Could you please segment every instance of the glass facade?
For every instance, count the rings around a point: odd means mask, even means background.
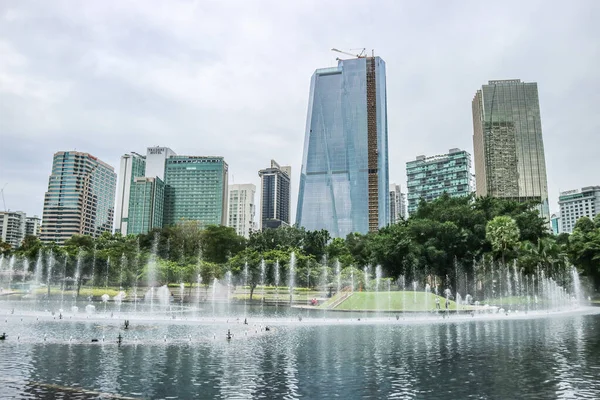
[[[127,234],[145,234],[155,228],[163,228],[163,221],[165,186],[163,182],[160,178],[138,177],[134,181],[131,187],[131,191],[129,205],[129,217]]]
[[[312,77],[309,98],[308,112],[296,220],[297,224],[309,230],[327,229],[332,237],[343,237],[352,232],[364,233],[389,224],[389,195],[386,88],[384,62],[379,56],[346,60],[340,60],[337,67],[316,70]]]
[[[117,187],[115,220],[116,222],[115,231],[125,234],[129,231],[128,226],[130,197],[131,191],[135,178],[145,176],[146,168],[146,158],[139,154],[132,152],[121,157],[119,179]]]
[[[442,194],[447,193],[452,197],[468,196],[471,192],[471,157],[468,152],[457,149],[451,149],[448,154],[438,155],[430,157],[419,156],[413,161],[408,162],[406,166],[407,174],[408,200],[408,211],[409,215],[417,211],[420,200],[431,201],[439,198]]]
[[[180,156],[171,156],[166,160],[165,177],[165,183],[166,187],[165,194],[164,225],[168,226],[186,220],[198,221],[204,225],[226,225],[227,208],[228,166],[222,157]]]
[[[474,153],[477,195],[509,198],[521,201],[533,200],[540,203],[540,213],[549,220],[548,191],[537,83],[526,83],[516,79],[490,81],[477,92],[472,104],[474,132]]]
[[[106,231],[112,231],[114,212],[116,181],[116,175],[113,168],[90,154],[77,152],[59,152],[54,155],[52,173],[49,179],[48,190],[45,195],[42,231],[40,237],[42,241],[61,244],[75,234],[91,235],[95,237]]]
[[[290,201],[291,167],[287,166],[282,167],[272,159],[271,162],[271,167],[258,171],[261,178],[260,228],[275,228],[284,225],[290,225]]]

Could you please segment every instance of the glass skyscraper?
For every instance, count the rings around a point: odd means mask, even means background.
[[[121,158],[119,178],[117,186],[115,222],[115,231],[127,235],[128,231],[129,207],[131,191],[135,177],[145,177],[146,161],[146,157],[134,152],[131,153],[123,155]]]
[[[291,198],[290,194],[291,176],[291,166],[280,166],[275,160],[271,160],[271,164],[270,168],[263,169],[258,172],[261,179],[261,190],[260,217],[260,229],[273,228],[277,228],[281,226],[290,224],[290,204]]]
[[[203,225],[226,225],[228,180],[228,166],[222,157],[186,156],[171,156],[166,159],[165,174],[165,190],[164,219],[163,224],[167,226],[186,220],[198,221]]]
[[[471,155],[466,151],[454,148],[449,150],[448,154],[437,155],[429,157],[423,155],[415,157],[417,159],[406,163],[407,178],[408,198],[408,211],[409,215],[417,211],[420,200],[431,201],[441,197],[445,192],[452,197],[468,196],[472,191],[471,184]]]
[[[389,221],[389,188],[386,83],[385,62],[379,57],[362,57],[348,60],[339,60],[337,67],[316,70],[311,80],[302,167],[301,172],[296,223],[309,230],[327,229],[332,237],[343,237],[352,232],[366,233],[387,225]]]
[[[163,220],[165,186],[162,180],[157,177],[136,177],[131,187],[129,206],[129,214],[126,234],[145,234],[155,228],[163,228]]]
[[[75,234],[89,235],[96,237],[106,231],[112,231],[114,212],[116,181],[117,176],[112,167],[90,154],[73,151],[55,153],[53,162],[52,171],[44,201],[42,232],[39,238],[45,242],[55,242],[61,245]]]
[[[549,214],[547,180],[537,83],[526,83],[514,78],[514,80],[493,80],[476,92],[472,103],[474,134],[474,158],[477,195],[507,198],[519,201],[534,201],[540,204],[541,215],[548,220]]]

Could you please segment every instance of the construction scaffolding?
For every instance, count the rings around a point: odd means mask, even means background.
[[[379,226],[379,196],[378,191],[379,187],[378,166],[378,147],[377,124],[377,102],[375,57],[366,57],[367,68],[366,76],[367,88],[367,129],[368,151],[368,209],[369,231],[377,231]]]

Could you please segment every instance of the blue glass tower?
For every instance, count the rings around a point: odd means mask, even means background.
[[[352,232],[366,233],[387,225],[389,220],[389,192],[386,80],[384,61],[378,57],[362,57],[348,60],[340,60],[337,67],[316,70],[311,79],[306,131],[300,182],[296,224],[310,230],[326,229],[334,237],[343,237]]]

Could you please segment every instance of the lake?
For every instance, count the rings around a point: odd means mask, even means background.
[[[63,318],[37,313],[12,314],[3,308],[1,331],[8,333],[8,339],[0,344],[0,397],[5,398],[189,398],[343,398],[388,398],[461,399],[465,398],[504,399],[600,398],[600,316],[595,308],[586,308],[581,311],[561,314],[429,317],[405,317],[385,316],[374,318],[346,314],[306,315],[301,322],[294,316],[280,317],[252,316],[246,325],[239,319],[204,318],[197,321],[133,318],[130,328],[124,331],[118,318]],[[228,328],[234,336],[231,341],[224,338]],[[123,338],[122,346],[115,344],[119,333]]]

